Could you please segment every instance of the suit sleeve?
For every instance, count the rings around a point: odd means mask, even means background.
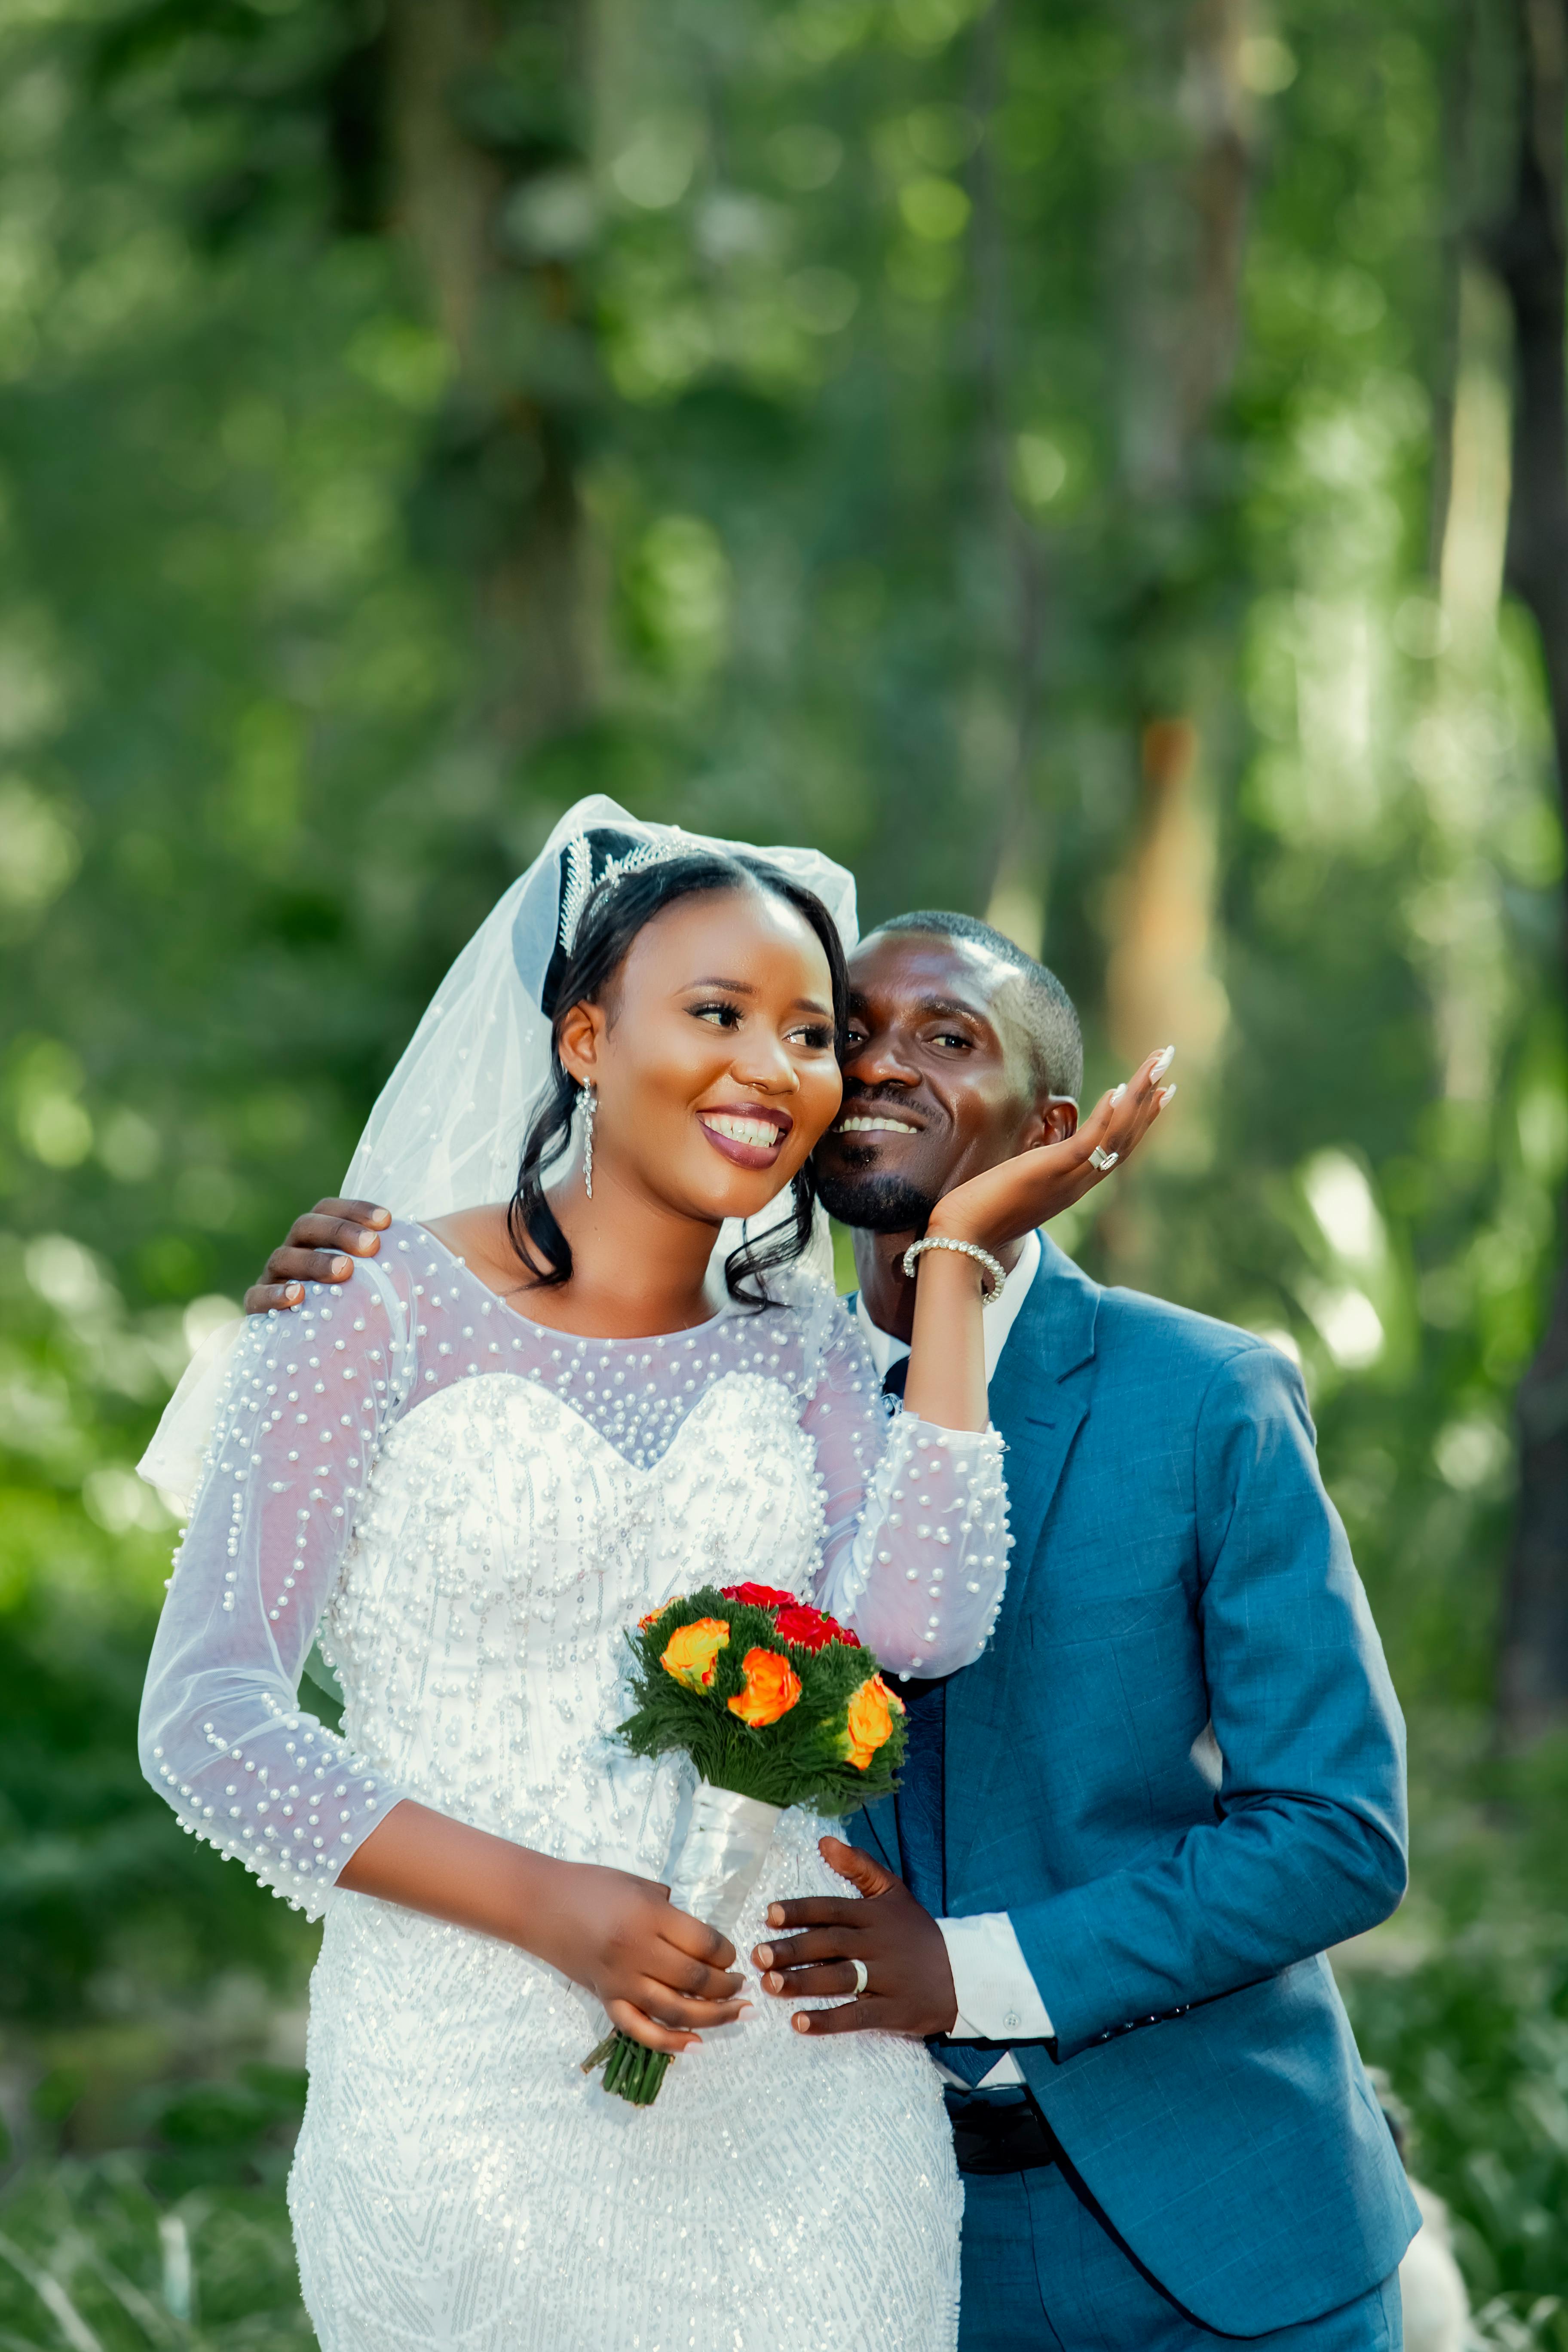
[[[1191,1827],[1173,1848],[1011,1913],[1016,1932],[1056,2028],[1058,2057],[1265,1979],[1378,1923],[1395,1908],[1406,1884],[1404,1725],[1343,1528],[1321,1480],[1304,1390],[1293,1365],[1261,1343],[1230,1357],[1212,1376],[1196,1421],[1194,1469],[1202,1651],[1214,1731],[1224,1761],[1214,1821]]]

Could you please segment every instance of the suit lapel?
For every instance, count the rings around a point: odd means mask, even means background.
[[[1037,1552],[1039,1537],[1077,1430],[1089,1408],[1100,1289],[1043,1234],[1042,1264],[1006,1343],[989,1391],[991,1421],[1005,1440],[1010,1527],[1015,1542],[1002,1622],[1014,1613]]]
[[[953,1677],[947,1691],[946,1790],[949,1875],[962,1864],[979,1835],[985,1812],[965,1766],[978,1740],[989,1753],[994,1749],[993,1717],[1047,1516],[1077,1433],[1089,1409],[1099,1288],[1042,1233],[1042,1265],[1006,1343],[990,1387],[991,1421],[1005,1440],[1010,1528],[1014,1538],[1006,1591],[995,1630],[985,1655]]]

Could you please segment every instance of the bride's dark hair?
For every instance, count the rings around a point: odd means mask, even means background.
[[[810,927],[825,951],[830,971],[836,1041],[842,1052],[847,1017],[847,978],[843,946],[832,917],[815,893],[760,859],[698,849],[659,864],[599,881],[587,901],[570,950],[557,949],[545,977],[541,1005],[552,1024],[552,1075],[524,1138],[517,1184],[508,1210],[509,1232],[517,1255],[537,1286],[558,1286],[571,1279],[572,1249],[549,1204],[543,1181],[568,1146],[579,1089],[559,1057],[560,1025],[574,1004],[602,1002],[640,930],[671,906],[696,896],[759,889],[790,905]],[[755,1308],[773,1305],[763,1286],[765,1276],[796,1264],[810,1240],[816,1192],[809,1163],[793,1180],[793,1221],[772,1230],[761,1245],[745,1242],[726,1259],[724,1273],[731,1298]],[[625,836],[599,833],[591,837],[596,864],[637,845]]]

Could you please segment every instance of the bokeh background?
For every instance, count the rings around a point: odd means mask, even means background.
[[[336,1185],[363,1116],[445,963],[573,796],[605,788],[639,812],[759,838],[811,838],[856,867],[865,919],[925,902],[980,910],[1059,969],[1084,1009],[1094,1087],[1173,1036],[1183,1092],[1154,1150],[1063,1234],[1088,1267],[1268,1332],[1297,1354],[1412,1728],[1415,1876],[1396,1920],[1337,1959],[1362,2040],[1411,2116],[1415,2165],[1446,2200],[1485,2342],[1568,2347],[1568,1319],[1552,1325],[1568,1129],[1556,714],[1568,719],[1568,521],[1563,396],[1564,0],[5,0],[0,8],[0,2340],[38,2347],[308,2347],[281,2207],[313,1934],[180,1831],[136,1774],[133,1713],[174,1529],[132,1469],[174,1379],[298,1210]]]

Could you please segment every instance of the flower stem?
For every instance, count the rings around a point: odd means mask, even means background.
[[[582,2064],[581,2071],[586,2074],[604,2063],[604,2089],[640,2106],[650,2105],[657,2097],[670,2063],[669,2053],[655,2051],[616,2030],[605,2039]]]

